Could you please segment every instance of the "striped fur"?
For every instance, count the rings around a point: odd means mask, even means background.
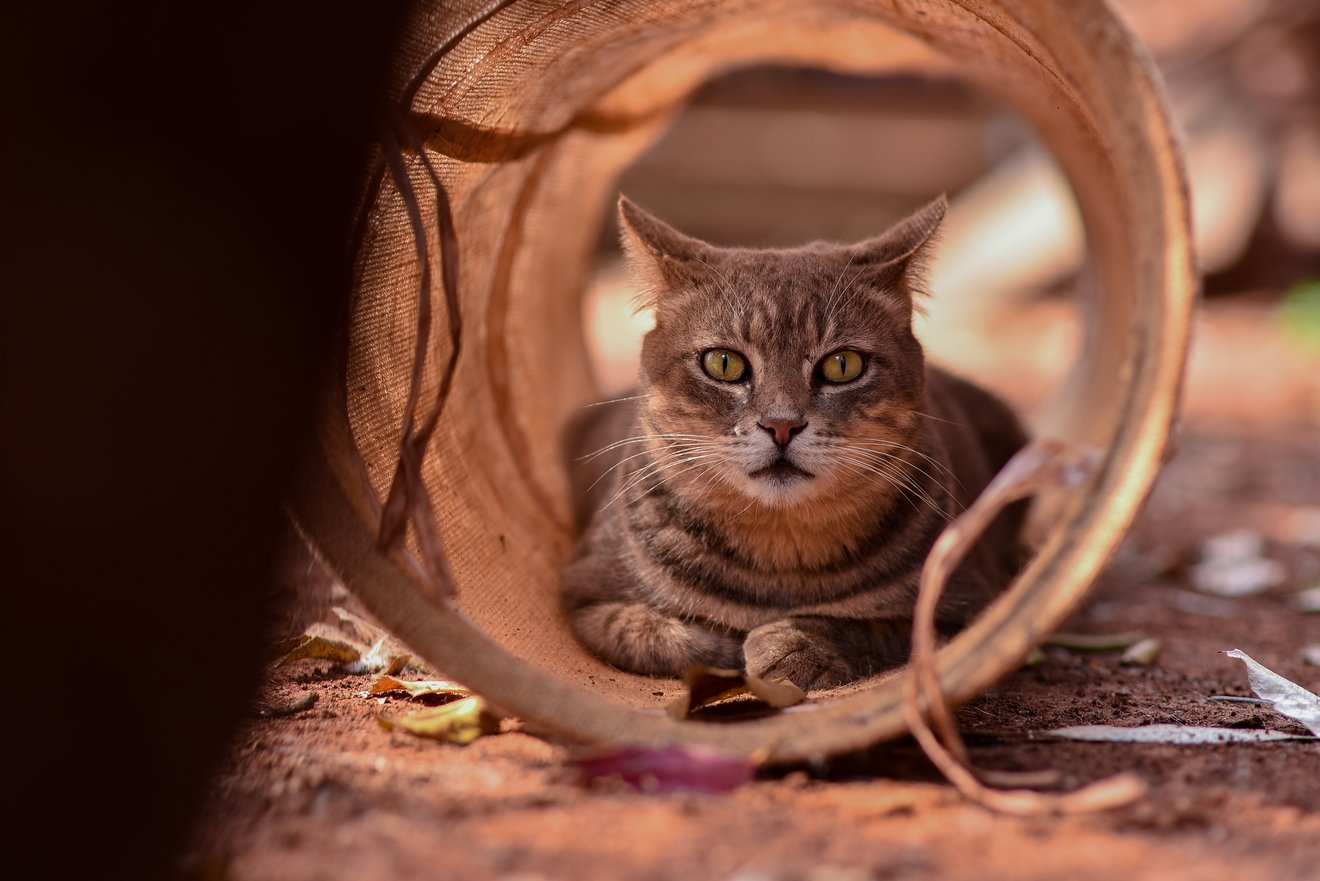
[[[721,249],[684,236],[624,200],[621,211],[631,267],[656,308],[657,325],[643,343],[641,391],[632,399],[591,409],[572,429],[569,442],[584,538],[563,576],[563,605],[579,639],[600,657],[626,670],[670,677],[693,665],[740,668],[767,678],[786,677],[806,688],[832,687],[895,665],[906,657],[914,596],[922,562],[945,523],[973,499],[1026,437],[1010,409],[981,388],[927,365],[911,329],[913,298],[921,282],[921,262],[945,209],[940,199],[873,241],[854,246],[812,245],[790,250]],[[1006,584],[1018,562],[1021,508],[1006,512],[955,575],[939,615],[946,629],[960,626]],[[750,367],[747,381],[726,384],[705,375],[700,358],[711,347],[737,351]],[[855,381],[835,386],[821,379],[817,366],[827,354],[845,348],[862,353],[866,367]],[[765,422],[806,423],[783,447]]]

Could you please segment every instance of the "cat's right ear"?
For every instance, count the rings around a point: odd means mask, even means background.
[[[846,249],[851,264],[877,288],[906,290],[908,296],[923,292],[925,285],[926,265],[948,208],[947,198],[941,195],[901,221],[879,236]]]
[[[642,209],[622,194],[618,202],[622,244],[629,270],[640,287],[655,295],[665,290],[692,286],[707,273],[712,249],[707,243],[685,235]]]

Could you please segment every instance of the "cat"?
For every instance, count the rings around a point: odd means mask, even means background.
[[[818,242],[794,249],[764,250],[719,247],[686,236],[621,196],[619,210],[627,266],[655,310],[655,325],[642,342],[640,390],[628,399],[588,409],[566,434],[581,541],[562,575],[562,605],[581,644],[623,671],[674,677],[693,665],[742,669],[761,678],[790,680],[806,690],[839,686],[901,664],[908,656],[913,604],[924,557],[947,522],[972,501],[1027,437],[1014,412],[990,392],[927,364],[911,328],[915,300],[922,292],[924,265],[948,204],[941,196],[877,237],[849,247]],[[960,627],[1008,583],[1020,562],[1021,504],[1002,514],[950,581],[937,618],[943,632]]]

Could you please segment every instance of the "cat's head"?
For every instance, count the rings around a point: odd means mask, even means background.
[[[717,247],[680,233],[625,199],[619,201],[625,249],[632,274],[655,307],[656,326],[644,339],[642,354],[643,425],[659,438],[664,478],[677,488],[729,488],[753,502],[778,508],[838,494],[840,487],[889,486],[882,474],[893,469],[893,456],[912,443],[924,402],[923,352],[912,332],[913,297],[920,294],[924,261],[947,206],[940,197],[876,238],[853,245],[814,243],[800,248],[763,250]]]

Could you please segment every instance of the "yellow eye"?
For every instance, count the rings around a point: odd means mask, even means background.
[[[735,352],[725,349],[709,349],[702,355],[702,364],[706,373],[714,379],[725,382],[736,382],[744,378],[747,372],[746,362],[742,356]]]
[[[829,382],[839,384],[853,381],[863,372],[863,358],[858,352],[851,350],[840,350],[829,355],[822,361],[819,369],[823,378]]]

